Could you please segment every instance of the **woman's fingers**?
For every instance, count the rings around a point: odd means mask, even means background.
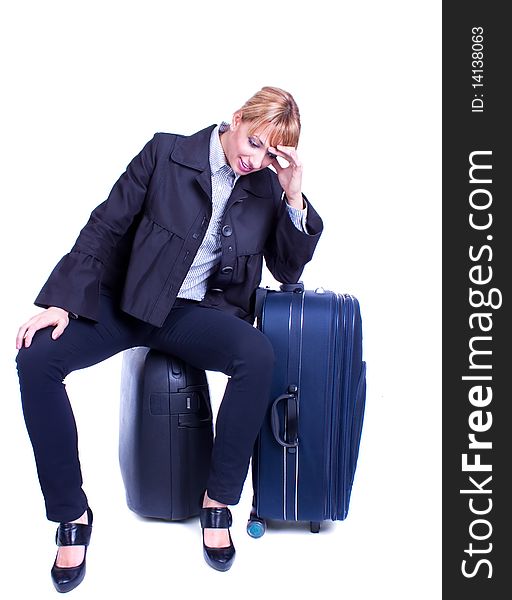
[[[24,346],[28,348],[31,345],[33,337],[38,330],[54,325],[55,329],[52,333],[52,339],[57,339],[63,333],[69,322],[68,312],[57,307],[51,307],[36,315],[30,319],[19,328],[16,340],[16,348],[19,350]]]
[[[16,339],[16,349],[19,349],[18,350],[22,347],[27,328],[24,324],[19,328],[18,333]]]
[[[270,164],[275,168],[281,186],[284,191],[291,206],[304,208],[301,191],[302,185],[302,173],[303,169],[297,153],[296,148],[288,146],[278,145],[275,147],[269,147],[268,151],[270,155],[275,155]],[[289,164],[283,167],[279,162],[278,158],[284,159]]]
[[[269,148],[269,152],[285,159],[291,165],[295,167],[300,167],[301,165],[296,148],[289,146],[278,145],[274,148]]]
[[[61,336],[67,326],[68,322],[60,321],[54,329],[51,335],[52,339],[56,340],[57,338]]]
[[[282,166],[277,159],[277,157],[274,157],[271,162],[271,165],[275,168],[278,173],[282,171],[285,167]]]

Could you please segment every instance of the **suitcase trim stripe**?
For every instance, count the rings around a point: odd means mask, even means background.
[[[288,359],[288,386],[292,385],[296,385],[297,389],[296,397],[297,417],[297,422],[300,422],[300,411],[301,389],[300,385],[302,372],[302,358],[303,330],[302,326],[304,315],[304,294],[294,294],[290,307],[290,313],[288,330],[289,340],[288,348],[297,348],[298,352],[289,352]],[[288,449],[283,448],[288,461],[294,463],[293,519],[297,521],[298,509],[298,492],[299,462],[300,444],[297,436],[297,445],[292,453]],[[295,307],[295,311],[300,310],[300,318],[294,318],[293,311]],[[286,519],[286,510],[283,517]]]
[[[302,373],[304,306],[305,296],[303,293],[295,293],[292,297],[290,304],[290,308],[288,328],[288,389],[293,385],[297,387],[296,396],[296,400],[297,422],[300,423],[301,387]],[[288,517],[286,494],[284,497],[283,518],[286,520],[298,520],[299,508],[299,466],[301,458],[300,454],[301,450],[300,445],[299,433],[297,430],[297,446],[292,450],[283,447],[284,461],[292,464],[294,480],[293,499],[293,516]],[[285,475],[284,480],[285,489],[287,479]]]

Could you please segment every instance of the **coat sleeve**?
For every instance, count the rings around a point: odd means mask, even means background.
[[[143,207],[148,186],[155,167],[159,134],[155,135],[131,162],[115,184],[106,200],[93,210],[88,221],[80,233],[71,251],[62,258],[55,267],[35,300],[35,304],[42,307],[57,306],[83,317],[94,320],[98,319],[98,305],[100,284],[106,263],[116,245]]]
[[[282,283],[296,283],[299,279],[305,266],[311,259],[323,229],[322,220],[308,199],[304,197],[308,205],[307,224],[307,232],[299,230],[293,223],[288,213],[284,199],[281,199],[282,190],[276,180],[272,179],[272,184],[277,204],[277,213],[276,226],[267,240],[264,252],[265,261],[274,278]]]

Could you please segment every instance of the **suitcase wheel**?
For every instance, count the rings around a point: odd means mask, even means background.
[[[320,522],[312,522],[311,520],[310,525],[310,531],[313,533],[319,533],[321,526]]]
[[[266,530],[266,524],[264,520],[252,514],[249,520],[246,527],[248,535],[255,539],[259,538],[263,536]]]

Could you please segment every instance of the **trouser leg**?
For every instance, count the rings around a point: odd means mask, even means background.
[[[190,305],[172,312],[161,330],[155,330],[148,340],[150,346],[179,357],[197,368],[226,373],[229,379],[217,416],[215,438],[208,484],[208,493],[211,498],[226,504],[236,504],[239,500],[247,472],[254,443],[267,409],[274,361],[273,349],[268,339],[258,330],[245,321],[221,311],[196,305]]]
[[[274,358],[271,344],[263,334],[246,322],[221,311],[190,304],[172,310],[163,328],[155,328],[113,309],[111,299],[102,297],[101,314],[98,324],[83,320],[72,320],[59,340],[51,340],[52,327],[37,332],[30,347],[20,349],[17,359],[24,415],[35,456],[37,468],[49,519],[59,522],[71,521],[81,515],[87,506],[87,499],[82,489],[82,480],[78,455],[76,425],[63,381],[70,372],[95,364],[129,347],[147,345],[175,355],[199,368],[222,372],[230,376],[218,414],[208,487],[210,497],[226,504],[234,504],[238,502],[246,475],[254,443],[268,405]]]
[[[71,320],[63,335],[55,341],[51,339],[52,327],[37,331],[30,347],[20,349],[17,358],[17,363],[24,417],[34,452],[38,474],[45,502],[47,515],[51,521],[68,522],[83,514],[87,506],[87,499],[83,490],[77,443],[77,430],[72,410],[63,380],[70,372],[95,364],[132,345],[136,345],[141,329],[136,320],[116,315],[112,309],[110,299],[102,297],[101,322],[95,323],[84,320]]]

